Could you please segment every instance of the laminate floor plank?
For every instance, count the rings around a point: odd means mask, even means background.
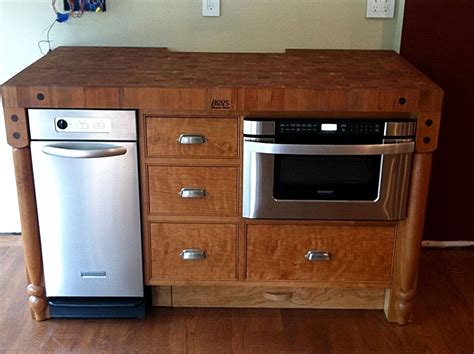
[[[21,243],[15,235],[12,239],[0,237],[0,279],[3,289],[0,301],[0,353],[48,352],[89,353],[128,353],[132,352],[157,353],[374,353],[474,353],[474,280],[472,273],[474,266],[474,249],[424,249],[422,253],[418,292],[413,323],[403,326],[387,323],[382,310],[330,310],[274,309],[164,308],[151,308],[145,319],[87,320],[49,320],[42,322],[34,322],[28,309],[25,287],[26,280]]]

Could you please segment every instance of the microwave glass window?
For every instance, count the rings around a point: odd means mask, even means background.
[[[367,156],[312,156],[290,155],[276,155],[275,159],[274,184],[274,199],[301,200],[350,200],[373,201],[378,198],[381,160],[381,155]]]

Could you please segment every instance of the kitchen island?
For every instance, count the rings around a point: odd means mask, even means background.
[[[3,100],[8,142],[13,150],[28,279],[29,304],[36,319],[42,320],[48,317],[31,160],[27,108],[91,109],[132,109],[137,111],[139,124],[140,178],[145,284],[153,287],[153,303],[158,306],[275,307],[384,309],[388,321],[406,324],[412,319],[419,258],[432,157],[437,145],[443,92],[440,88],[395,53],[386,51],[292,50],[277,54],[195,53],[175,52],[159,48],[59,47],[2,85]],[[411,163],[407,217],[401,220],[263,220],[242,218],[243,122],[246,117],[293,119],[303,120],[311,118],[416,121],[415,149]],[[316,266],[301,263],[298,240],[323,245],[334,255],[333,259]],[[178,198],[180,187],[198,184],[205,191],[202,198]],[[206,257],[195,262],[183,261],[178,251],[195,248],[205,249]],[[202,136],[202,144],[179,144],[180,136],[190,134]]]

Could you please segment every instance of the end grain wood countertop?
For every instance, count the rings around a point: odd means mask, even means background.
[[[437,137],[443,92],[436,84],[394,52],[377,50],[288,50],[283,53],[222,53],[176,52],[163,48],[117,47],[59,47],[48,54],[3,84],[3,103],[7,114],[21,109],[34,107],[61,108],[137,109],[147,111],[196,114],[200,115],[231,114],[237,115],[326,112],[335,114],[343,112],[424,114],[429,112],[431,121],[430,132],[425,132],[421,135],[430,137],[430,144],[425,144],[425,151],[433,151],[436,147]],[[225,100],[227,105],[223,107],[212,103]],[[11,125],[7,118],[7,128]]]

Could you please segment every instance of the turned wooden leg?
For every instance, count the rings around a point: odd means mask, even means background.
[[[24,255],[28,278],[30,283],[27,288],[27,292],[29,296],[29,305],[36,320],[41,321],[47,318],[47,313],[48,307],[45,292],[39,232],[37,220],[35,196],[32,171],[30,149],[26,147],[27,148],[13,149],[13,156],[15,171],[20,211],[23,245]]]
[[[45,296],[45,289],[43,286],[39,286],[31,284],[27,285],[27,293],[30,295],[28,300],[29,306],[33,314],[33,316],[37,321],[41,321],[46,319],[47,309],[47,304],[48,306],[47,300]]]
[[[397,322],[403,325],[411,321],[414,305],[414,300],[416,293],[416,287],[420,253],[423,233],[424,219],[427,199],[432,159],[432,153],[415,153],[413,161],[411,184],[408,203],[408,214],[406,220],[399,222],[397,230],[396,260],[394,270],[392,288],[388,290],[385,303],[385,311],[387,318],[390,322]]]

